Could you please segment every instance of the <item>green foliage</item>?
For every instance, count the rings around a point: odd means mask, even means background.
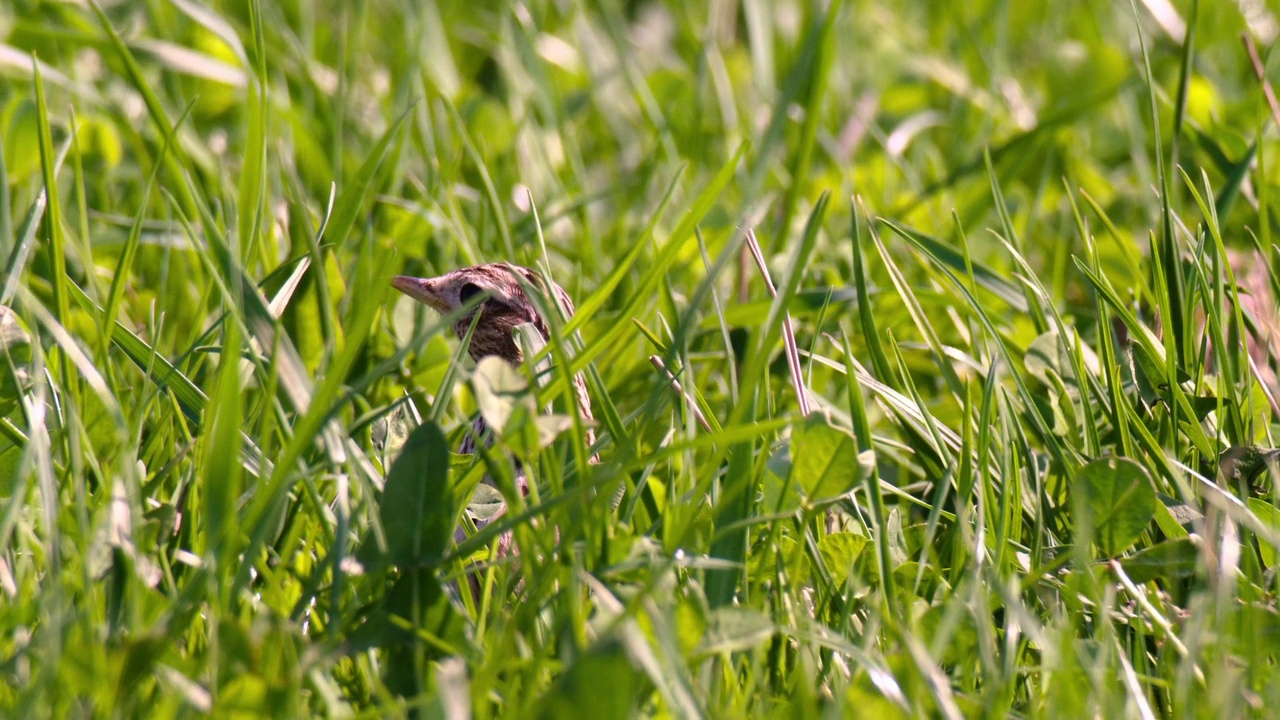
[[[869,475],[869,467],[874,464],[874,455],[869,452],[860,458],[851,431],[831,424],[829,419],[814,413],[795,423],[789,446],[793,459],[791,473],[792,480],[797,483],[805,496],[811,500],[825,500],[842,496],[849,492]]]
[[[1247,4],[762,2],[700,3],[197,2],[82,4],[17,0],[0,12],[0,576],[0,715],[730,716],[1243,716],[1280,706],[1278,358],[1277,129],[1240,35],[1263,46],[1262,73],[1273,80],[1274,10]],[[540,268],[568,290],[578,314],[549,317],[550,338],[518,328],[527,367],[468,359],[447,319],[388,291],[388,278],[499,260]],[[496,431],[495,445],[474,457],[454,453],[477,413]],[[581,372],[593,400],[595,446],[572,393]],[[516,460],[532,482],[527,498],[514,490]]]
[[[391,562],[401,567],[416,567],[423,564],[434,565],[442,555],[456,519],[456,507],[448,481],[448,448],[442,433],[433,423],[420,426],[411,433],[387,475],[380,503],[380,516],[387,543],[387,554]]]
[[[1138,463],[1125,459],[1110,458],[1092,461],[1082,469],[1077,479],[1078,487],[1072,490],[1084,496],[1077,506],[1080,517],[1074,519],[1078,544],[1090,537],[1104,556],[1113,557],[1130,548],[1154,517],[1156,497],[1145,470]]]

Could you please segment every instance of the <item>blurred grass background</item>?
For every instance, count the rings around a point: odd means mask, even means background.
[[[1276,127],[1242,37],[1257,45],[1266,78],[1280,10],[1259,0],[1125,3],[609,2],[44,2],[13,0],[0,7],[0,307],[0,594],[0,710],[13,716],[238,714],[625,715],[1263,715],[1280,700],[1275,572],[1280,526],[1276,502]],[[546,269],[580,308],[550,341],[565,368],[586,370],[600,424],[602,465],[588,467],[580,429],[540,442],[514,426],[503,441],[532,468],[541,493],[507,517],[523,552],[520,564],[487,562],[490,534],[454,547],[452,523],[484,466],[443,454],[485,399],[440,319],[386,290],[390,274],[428,275],[499,259]],[[780,294],[772,300],[743,242],[752,227]],[[464,572],[489,583],[483,601],[449,593]],[[566,389],[565,374],[517,402],[534,409]],[[797,344],[804,404],[782,350]],[[651,354],[681,381],[677,394]],[[501,476],[504,452],[485,461]]]

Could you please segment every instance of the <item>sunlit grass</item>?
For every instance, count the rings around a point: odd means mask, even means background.
[[[1280,702],[1277,473],[1280,253],[1272,238],[1276,128],[1238,35],[1269,46],[1267,18],[1179,5],[1177,18],[1122,4],[876,6],[868,3],[550,4],[487,8],[459,3],[173,3],[97,5],[26,3],[0,9],[0,340],[0,715],[255,713],[279,716],[434,713],[567,716],[820,714],[899,716],[1263,715]],[[501,259],[540,268],[570,292],[578,314],[551,326],[549,373],[516,377],[470,362],[446,320],[390,291],[387,280]],[[507,417],[499,444],[476,458],[451,453],[478,410]],[[488,473],[510,506],[503,518],[458,542],[463,507],[497,501],[475,486]],[[598,442],[589,448],[579,417],[539,423],[541,408],[572,413],[572,376],[581,371],[591,392]],[[510,482],[517,457],[536,483],[527,499]],[[492,552],[510,530],[519,560]]]

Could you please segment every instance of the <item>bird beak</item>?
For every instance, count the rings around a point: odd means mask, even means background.
[[[452,309],[441,295],[435,290],[435,281],[431,279],[406,276],[395,276],[391,281],[392,286],[410,297],[429,306],[438,312],[445,313]]]

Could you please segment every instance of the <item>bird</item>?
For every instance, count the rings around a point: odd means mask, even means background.
[[[452,327],[459,340],[463,340],[475,322],[467,352],[477,362],[488,356],[496,356],[518,367],[524,360],[523,354],[513,335],[514,329],[523,324],[532,324],[545,341],[551,340],[547,323],[525,288],[542,291],[558,305],[566,318],[573,316],[574,306],[567,293],[556,282],[529,268],[508,263],[499,262],[461,268],[437,277],[424,278],[401,275],[392,278],[391,285],[409,297],[426,305],[444,316],[456,315]],[[595,439],[590,398],[582,374],[578,372],[573,379],[574,391],[579,414],[585,425],[584,433],[589,447],[594,447]],[[473,454],[480,442],[491,444],[493,440],[483,416],[479,415],[460,443],[459,454]],[[511,532],[499,536],[496,558],[516,554],[511,542]],[[528,495],[528,478],[521,464],[516,462],[515,485],[522,495]],[[472,517],[478,530],[501,517],[505,513],[504,509],[487,520]],[[460,542],[466,535],[460,526],[454,538]],[[491,477],[486,476],[482,482],[496,487]],[[588,459],[593,464],[600,462],[597,454]]]

